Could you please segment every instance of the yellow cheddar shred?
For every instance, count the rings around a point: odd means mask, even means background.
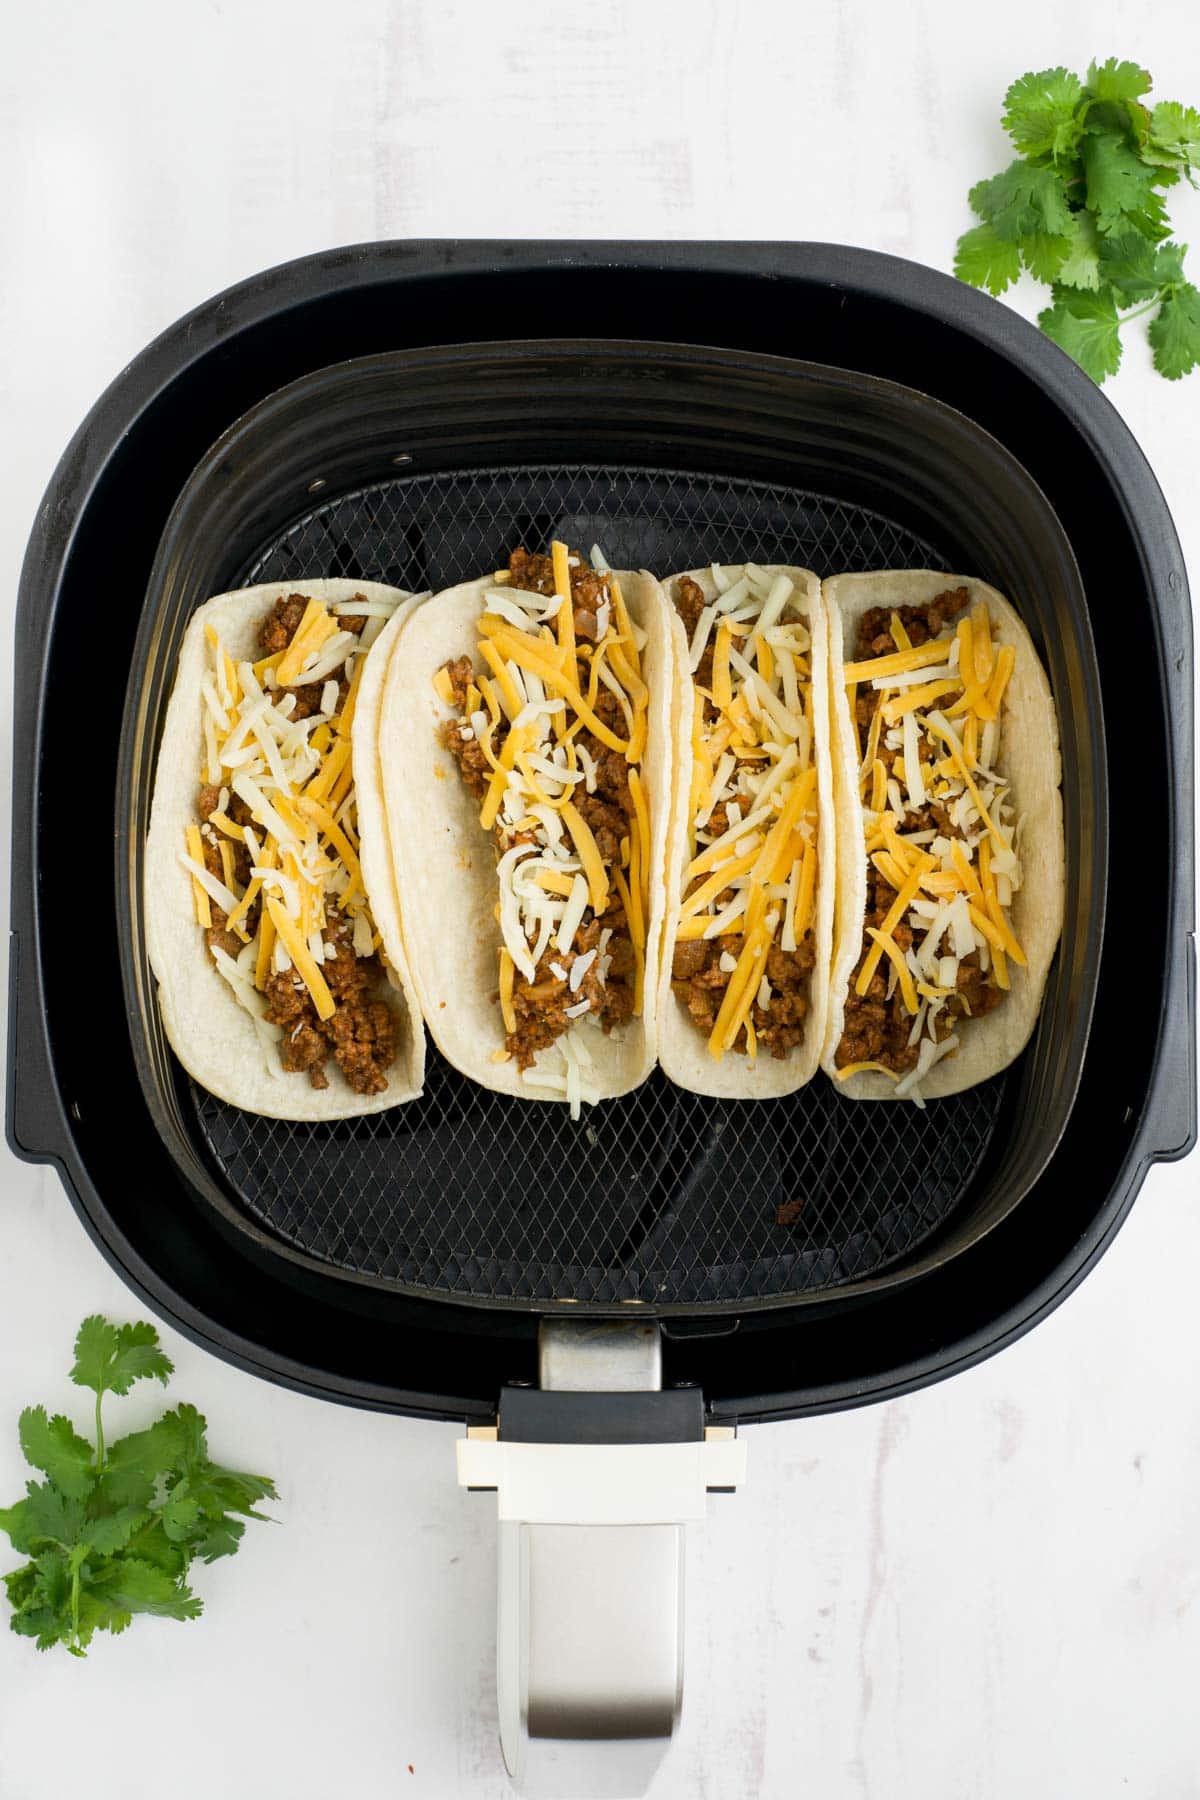
[[[959,672],[964,686],[970,689],[976,682],[972,625],[969,617],[963,617],[958,622],[956,632],[960,652],[959,659]]]
[[[357,704],[358,693],[367,656],[361,653],[356,656],[356,664],[350,683],[345,703],[336,721],[336,729],[339,737],[347,741],[350,736]]]
[[[337,1008],[322,974],[297,926],[285,909],[273,896],[265,898],[265,907],[292,961],[294,968],[308,990],[320,1020],[324,1021],[331,1017]]]
[[[560,811],[577,851],[589,889],[589,900],[594,913],[600,917],[608,906],[608,883],[602,858],[591,831],[574,805],[569,800]]]
[[[908,967],[903,951],[890,934],[873,927],[868,927],[868,933],[876,946],[889,960],[896,971],[905,1009],[911,1015],[918,1011],[918,1002],[911,972]]]
[[[769,933],[765,921],[759,923],[747,936],[735,970],[731,976],[708,1043],[709,1054],[718,1059],[732,1046],[754,1003],[770,945]]]
[[[338,629],[337,622],[328,614],[321,600],[312,597],[308,602],[297,631],[276,665],[276,678],[280,686],[287,686],[296,682],[308,657],[332,636]]]
[[[990,619],[986,603],[979,600],[972,609],[973,657],[975,678],[987,684],[993,669],[993,649]]]
[[[523,702],[504,659],[493,642],[486,638],[481,638],[478,647],[481,655],[493,673],[504,710],[511,723],[522,709]],[[491,685],[481,678],[480,687],[485,694],[491,691]]]
[[[922,873],[932,865],[932,858],[921,857],[899,891],[883,922],[880,935],[888,938],[906,912],[917,892]],[[865,995],[878,966],[883,952],[878,939],[864,961],[863,966],[855,985],[855,992],[861,997]]]
[[[843,670],[843,682],[850,683],[874,680],[939,664],[945,661],[948,647],[945,639],[934,639],[924,645],[892,654],[859,662],[845,663]]]
[[[338,778],[349,763],[351,755],[351,743],[342,738],[323,759],[321,765],[303,790],[306,798],[321,801],[327,800]]]
[[[650,865],[650,838],[648,801],[639,772],[631,768],[628,778],[631,794],[634,804],[639,850],[639,868],[641,872],[644,900],[648,892],[648,885]]]
[[[259,991],[265,990],[265,983],[270,970],[270,965],[276,937],[276,930],[274,921],[264,905],[260,913],[260,919],[255,974],[255,985]]]
[[[614,867],[613,878],[619,894],[629,930],[635,961],[635,983],[634,1010],[635,1016],[641,1016],[644,996],[645,950],[645,935],[639,935],[635,925],[636,915],[629,887],[621,870]]]
[[[899,613],[893,610],[890,617],[889,631],[898,652],[904,652],[912,649],[911,640],[901,620]]]
[[[574,880],[573,876],[545,868],[540,868],[535,872],[534,881],[545,891],[565,898],[571,895]]]
[[[730,669],[730,652],[732,645],[732,632],[727,621],[723,620],[717,631],[712,660],[712,691],[714,703],[722,713],[727,713],[732,703],[732,691]]]
[[[211,906],[208,894],[201,882],[193,874],[192,883],[197,923],[206,929],[212,926]],[[204,851],[199,825],[191,824],[186,829],[186,839],[189,853],[195,862],[204,865]]]
[[[578,671],[567,544],[557,540],[552,543],[551,550],[555,589],[560,601],[556,617],[557,639],[564,658],[564,672],[573,684],[578,685]]]
[[[817,862],[816,844],[809,843],[805,848],[799,883],[797,888],[793,915],[792,928],[796,943],[800,944],[809,927],[812,918]]]
[[[944,678],[902,691],[895,699],[885,702],[881,708],[885,724],[892,726],[907,713],[931,705],[943,696],[956,690],[961,685],[958,681]]]
[[[750,851],[727,862],[682,901],[680,911],[681,918],[686,919],[702,911],[737,877],[752,870],[761,852],[757,843]]]
[[[994,671],[987,695],[989,705],[994,709],[993,716],[998,717],[1001,702],[1015,663],[1015,649],[1010,645],[1005,644],[1000,646],[996,656]]]
[[[513,959],[507,948],[502,946],[499,953],[499,999],[505,1031],[510,1035],[516,1033],[517,1023],[513,1001],[514,967]]]
[[[629,662],[635,673],[641,675],[641,665],[631,622],[619,580],[614,574],[610,579],[610,590],[622,646],[627,649]]]
[[[899,1074],[881,1062],[870,1060],[863,1060],[845,1065],[835,1070],[835,1080],[843,1081],[858,1073],[877,1072],[885,1075],[894,1082],[900,1079]]]

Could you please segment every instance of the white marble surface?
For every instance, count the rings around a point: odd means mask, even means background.
[[[209,0],[174,9],[156,0],[47,0],[7,11],[0,79],[0,572],[6,615],[34,506],[63,445],[100,388],[153,334],[218,288],[279,260],[340,242],[403,235],[800,236],[853,241],[948,266],[970,182],[1004,163],[998,101],[1021,70],[1116,53],[1145,61],[1164,95],[1200,99],[1200,17],[1186,0],[1010,3],[984,12],[946,0],[810,7],[731,0],[508,0],[508,4]],[[1193,1800],[1198,1793],[1200,1377],[1195,1347],[1200,1188],[1196,1163],[1154,1171],[1119,1241],[1083,1289],[1032,1336],[987,1366],[892,1406],[752,1432],[750,1488],[722,1502],[692,1544],[685,1721],[654,1795],[845,1800]],[[488,1502],[453,1488],[453,1428],[334,1409],[255,1382],[172,1337],[177,1389],[211,1415],[217,1453],[274,1472],[284,1494],[280,1526],[255,1528],[240,1556],[202,1573],[208,1616],[195,1627],[148,1621],[79,1664],[0,1633],[0,1795],[5,1799],[325,1800],[504,1795],[491,1679],[494,1552]],[[61,1400],[72,1331],[88,1310],[130,1316],[132,1301],[87,1242],[52,1174],[5,1161],[0,1176],[0,1495],[14,1498],[24,1474],[12,1426],[27,1399]],[[1171,388],[1154,377],[1134,326],[1125,370],[1109,391],[1150,454],[1198,572],[1200,375]],[[1200,197],[1174,199],[1180,236],[1200,243]]]

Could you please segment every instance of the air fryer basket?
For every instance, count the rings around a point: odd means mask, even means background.
[[[119,870],[134,936],[126,939],[129,1010],[147,1098],[169,1148],[226,1225],[305,1263],[323,1263],[361,1281],[508,1307],[599,1309],[630,1301],[666,1315],[777,1304],[910,1279],[970,1244],[1017,1203],[1050,1155],[1067,1119],[1085,1047],[1102,927],[1106,813],[1103,732],[1085,599],[1070,548],[1044,498],[1019,466],[964,417],[894,385],[789,361],[642,345],[563,344],[389,355],[324,370],[269,399],[213,446],[178,499],[151,579],[128,691]],[[667,571],[720,557],[807,563],[823,574],[854,568],[926,566],[982,574],[1015,597],[1047,659],[1063,711],[1069,924],[1035,1042],[1013,1071],[925,1110],[849,1102],[821,1076],[786,1100],[734,1104],[687,1093],[657,1072],[641,1089],[572,1123],[563,1108],[494,1095],[465,1080],[432,1049],[425,1096],[401,1109],[334,1125],[263,1120],[223,1104],[184,1079],[165,1049],[140,940],[141,858],[157,735],[180,635],[196,603],[229,586],[331,573],[437,590],[497,565],[517,542],[540,548],[555,534],[586,547],[599,538],[613,563]],[[563,462],[526,464],[530,445],[557,450]]]
[[[56,470],[30,536],[17,615],[7,1135],[18,1155],[53,1163],[93,1240],[146,1303],[210,1350],[273,1380],[356,1404],[444,1417],[492,1419],[501,1385],[536,1379],[537,1304],[497,1305],[443,1289],[438,1297],[331,1266],[257,1221],[220,1172],[194,1106],[146,1032],[126,841],[119,841],[120,883],[106,883],[115,826],[130,823],[131,735],[118,755],[127,685],[171,662],[142,632],[144,595],[160,547],[166,593],[199,595],[242,575],[314,508],[401,475],[504,469],[675,469],[861,507],[1023,595],[1028,587],[995,547],[1023,556],[1022,536],[996,517],[984,459],[977,512],[947,511],[961,473],[951,444],[929,459],[906,425],[875,455],[881,420],[861,413],[856,375],[878,376],[965,413],[1037,482],[1058,519],[1082,572],[1101,691],[1072,689],[1054,634],[1042,638],[1061,708],[1092,739],[1091,717],[1137,721],[1138,753],[1106,762],[1112,840],[1139,846],[1110,864],[1106,889],[1081,893],[1070,941],[1100,939],[1092,1029],[1056,1149],[1029,1122],[1028,1085],[1047,1046],[1071,1055],[1088,996],[1056,975],[1053,1018],[1003,1090],[988,1146],[947,1223],[880,1277],[745,1305],[711,1302],[664,1318],[664,1382],[700,1386],[710,1417],[775,1418],[879,1399],[952,1373],[1014,1339],[1060,1302],[1112,1241],[1153,1159],[1185,1154],[1196,1133],[1190,810],[1192,659],[1187,583],[1172,522],[1143,456],[1105,397],[1047,340],[1001,305],[931,270],[873,253],[816,244],[399,243],[341,248],[266,272],[208,301],[135,358],[90,412]],[[565,327],[601,351],[615,339],[657,343],[660,365],[700,343],[813,359],[844,392],[835,430],[813,437],[744,389],[701,381],[648,452],[645,419],[663,414],[654,393],[611,366],[567,412],[506,388],[479,335],[524,340],[524,374],[536,373]],[[364,405],[352,434],[278,435],[236,517],[215,503],[207,570],[163,530],[207,449],[276,392],[349,360],[440,344],[460,348],[423,354],[435,392],[408,395],[403,418]],[[943,1256],[985,1189],[1004,1195],[1027,1194],[971,1244]],[[79,895],[86,876],[87,956],[81,966]],[[1092,775],[1068,765],[1068,791],[1087,795]],[[1069,850],[1074,871],[1089,828],[1084,818]],[[178,600],[161,611],[163,629],[179,630]],[[804,428],[801,383],[784,389]],[[892,1279],[921,1260],[922,1280]]]

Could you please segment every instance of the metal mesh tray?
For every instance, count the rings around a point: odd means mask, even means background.
[[[293,1124],[246,1115],[179,1079],[202,1142],[241,1205],[268,1232],[308,1256],[373,1282],[500,1304],[641,1302],[670,1309],[809,1295],[872,1276],[912,1251],[947,1220],[980,1165],[999,1114],[1005,1083],[1002,1077],[929,1108],[849,1102],[820,1075],[795,1097],[753,1104],[713,1101],[674,1087],[658,1072],[632,1096],[587,1110],[578,1125],[557,1105],[522,1102],[487,1092],[462,1078],[432,1047],[423,1098],[384,1114],[332,1124]],[[804,563],[819,572],[949,564],[947,553],[873,511],[788,487],[710,475],[636,468],[523,466],[401,477],[330,498],[260,550],[243,572],[246,583],[342,574],[416,588],[443,587],[501,563],[515,544],[541,549],[553,534],[586,548],[598,540],[616,565],[684,569],[713,557]]]

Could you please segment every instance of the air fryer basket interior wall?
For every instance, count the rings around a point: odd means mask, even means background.
[[[961,414],[887,382],[784,360],[622,342],[400,352],[319,371],[271,397],[218,441],[183,488],[153,567],[131,669],[118,789],[117,870],[127,1002],[146,1100],[182,1174],[256,1250],[384,1286],[501,1306],[578,1312],[634,1302],[665,1316],[817,1301],[832,1289],[858,1294],[929,1271],[995,1226],[1027,1191],[1064,1129],[1082,1063],[1102,933],[1106,813],[1103,731],[1086,604],[1071,550],[1043,497],[1012,458]],[[552,534],[603,544],[619,565],[691,566],[706,555],[810,562],[820,573],[887,562],[977,571],[1011,594],[1024,613],[1062,699],[1068,926],[1034,1043],[1012,1073],[928,1110],[853,1104],[820,1077],[800,1094],[771,1104],[716,1103],[674,1087],[661,1076],[574,1128],[560,1108],[512,1103],[468,1084],[432,1050],[425,1098],[388,1114],[331,1128],[256,1120],[183,1081],[162,1037],[141,935],[142,854],[158,737],[182,630],[201,599],[253,579],[300,578],[318,568],[420,588],[449,586],[496,562],[517,538],[538,544]],[[566,467],[525,467],[537,452],[555,454]],[[798,1218],[781,1225],[776,1208],[798,1201]],[[683,457],[711,473],[671,472]]]
[[[79,809],[76,725],[87,714],[95,764],[112,768],[141,595],[165,520],[192,466],[233,420],[281,384],[351,355],[478,335],[478,321],[532,339],[570,328],[580,333],[752,346],[888,376],[965,409],[1013,452],[1045,490],[1080,559],[1107,708],[1138,717],[1141,757],[1109,768],[1111,819],[1150,859],[1113,868],[1095,1022],[1078,1102],[1059,1148],[1027,1199],[981,1244],[909,1290],[771,1314],[669,1328],[666,1378],[702,1383],[712,1410],[767,1417],[875,1398],[952,1371],[1025,1329],[1080,1278],[1117,1229],[1151,1159],[1186,1151],[1194,1128],[1190,814],[1190,628],[1186,585],[1171,521],[1140,453],[1102,396],[1048,343],[1005,309],[935,274],[889,258],[820,246],[401,245],[337,252],[274,271],[204,306],[137,359],[96,407],[62,461],[32,535],[19,612],[8,1134],[19,1153],[56,1161],[96,1242],[150,1303],[207,1346],[273,1378],[356,1403],[443,1414],[488,1416],[501,1382],[535,1374],[532,1320],[358,1289],[313,1278],[302,1289],[236,1251],[189,1197],[144,1110],[133,1061],[115,1038],[101,1060],[77,1031],[62,957],[53,953],[79,859],[104,868],[110,845],[104,807]],[[122,1002],[115,964],[96,964],[95,1000],[114,1019]],[[116,941],[115,903],[97,891],[96,941]],[[1125,945],[1139,942],[1144,980],[1129,985]]]

